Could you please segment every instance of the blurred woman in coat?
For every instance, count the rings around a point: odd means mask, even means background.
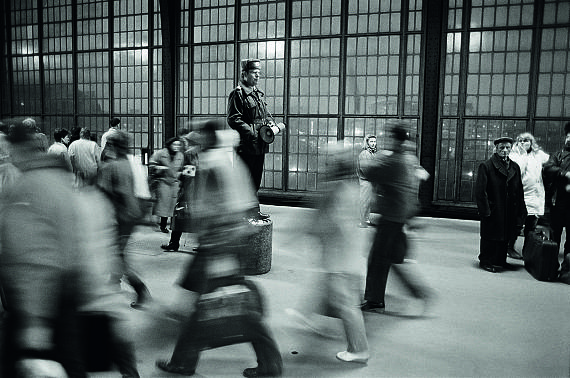
[[[153,211],[153,215],[160,217],[160,228],[163,233],[169,233],[166,229],[168,218],[173,216],[178,195],[180,174],[184,166],[183,142],[178,138],[171,138],[166,143],[166,147],[154,153],[149,160],[149,170],[151,182],[151,189],[154,193],[156,201]]]

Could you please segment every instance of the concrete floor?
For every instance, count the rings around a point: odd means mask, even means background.
[[[346,349],[343,337],[333,339],[316,336],[287,317],[284,310],[298,305],[309,286],[316,266],[313,240],[305,234],[310,222],[311,209],[271,206],[262,206],[262,211],[269,213],[273,222],[273,258],[271,272],[251,277],[265,292],[268,307],[268,323],[282,352],[286,377],[293,377],[568,377],[570,373],[570,287],[564,284],[539,282],[530,276],[519,261],[509,260],[520,269],[499,274],[488,273],[477,267],[479,222],[429,218],[420,218],[424,228],[412,234],[413,255],[418,264],[406,264],[409,269],[416,269],[437,294],[437,299],[427,317],[414,317],[419,305],[406,295],[396,280],[389,281],[387,292],[387,314],[364,314],[372,357],[367,365],[344,363],[335,359],[336,352]],[[172,352],[179,324],[157,314],[162,305],[176,301],[176,281],[184,264],[193,256],[187,252],[163,253],[158,246],[168,241],[169,235],[158,232],[158,227],[140,227],[131,240],[129,258],[149,286],[155,302],[147,311],[132,310],[139,367],[142,377],[175,377],[155,369],[156,358],[168,358]],[[255,354],[248,343],[206,351],[201,355],[196,377],[239,377],[244,368],[256,366]],[[192,234],[183,234],[184,251],[191,251],[194,242]],[[355,258],[361,259],[364,279],[366,249],[355,253]],[[374,231],[370,228],[358,230],[367,243]],[[330,320],[330,326],[342,331],[339,321]],[[118,374],[93,374],[94,377],[110,377]],[[522,248],[522,239],[516,245]]]

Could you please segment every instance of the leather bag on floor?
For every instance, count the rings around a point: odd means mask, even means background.
[[[553,281],[557,280],[559,264],[558,259],[558,247],[557,243],[547,237],[544,231],[531,231],[525,239],[523,249],[523,257],[526,270],[536,279],[542,281]]]

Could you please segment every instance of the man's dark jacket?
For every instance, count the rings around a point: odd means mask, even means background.
[[[479,214],[481,218],[481,225],[480,234],[482,239],[501,241],[508,241],[511,237],[519,232],[527,215],[522,184],[520,167],[512,159],[507,166],[496,153],[491,158],[479,165],[475,188],[475,196]]]
[[[545,164],[543,170],[544,181],[549,190],[551,199],[551,203],[547,203],[548,206],[554,205],[558,207],[570,207],[570,193],[566,189],[566,185],[570,184],[570,180],[565,176],[570,170],[570,152],[566,147],[565,149],[556,153],[551,155],[549,159]]]

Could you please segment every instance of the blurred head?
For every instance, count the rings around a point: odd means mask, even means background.
[[[30,158],[31,154],[37,153],[42,151],[42,144],[35,123],[26,122],[22,119],[14,119],[6,121],[8,127],[8,132],[6,136],[6,140],[10,145],[10,153],[13,157],[15,162],[22,161]]]
[[[570,148],[570,122],[567,122],[564,127],[565,137],[565,146],[566,148]]]
[[[388,148],[393,151],[406,150],[406,142],[408,142],[410,138],[408,132],[405,128],[403,124],[397,124],[392,126],[387,134],[388,138]]]
[[[166,141],[165,145],[168,150],[171,154],[174,154],[178,152],[181,152],[183,148],[183,143],[177,136]]]
[[[89,129],[85,128],[81,128],[79,135],[81,139],[90,140],[91,134]]]
[[[523,147],[525,151],[529,152],[533,150],[538,152],[539,148],[539,147],[533,135],[527,132],[523,133],[521,133],[517,138],[517,143],[521,144]]]
[[[248,87],[252,87],[257,85],[261,76],[261,65],[259,59],[245,59],[247,60],[242,60],[241,64],[242,70],[242,80]]]
[[[338,143],[328,145],[325,176],[327,181],[334,181],[351,179],[355,177],[355,170],[354,163],[353,148],[346,146],[341,142],[336,142]]]
[[[196,130],[199,136],[199,143],[202,150],[210,149],[216,147],[219,143],[218,137],[216,131],[223,129],[225,124],[223,120],[219,119],[212,119],[200,124],[199,124]]]
[[[108,149],[107,156],[111,156],[115,155],[115,157],[122,157],[128,155],[129,145],[129,137],[127,133],[121,130],[115,130],[108,136],[105,148]]]
[[[70,136],[70,134],[68,130],[64,128],[59,128],[54,131],[54,140],[59,143],[69,144]]]

